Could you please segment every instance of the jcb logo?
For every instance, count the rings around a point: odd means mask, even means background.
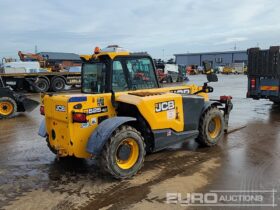
[[[65,112],[66,111],[65,106],[60,105],[56,105],[56,111],[61,112]]]
[[[171,90],[170,92],[174,93],[183,94],[189,94],[190,93],[190,89],[181,89],[177,90]]]
[[[175,107],[175,101],[173,100],[171,101],[169,101],[157,103],[155,105],[155,112],[160,112],[174,109]]]

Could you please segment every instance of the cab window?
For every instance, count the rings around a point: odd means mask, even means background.
[[[123,91],[128,90],[128,86],[124,71],[122,64],[120,61],[114,61],[113,63],[112,80],[112,87],[113,91]]]
[[[95,63],[91,64],[84,64],[82,68],[82,92],[87,93],[101,93],[105,92],[105,85],[106,87],[105,79],[106,65],[103,63]]]

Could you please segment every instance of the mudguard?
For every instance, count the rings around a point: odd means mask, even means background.
[[[47,138],[46,125],[45,119],[43,119],[40,124],[39,131],[38,130],[38,135],[45,138],[46,136]]]
[[[103,121],[101,123],[94,131],[91,135],[88,141],[86,151],[93,155],[100,155],[101,151],[102,151],[103,147],[115,129],[127,122],[134,121],[136,121],[136,118],[130,117],[112,117],[114,118],[110,118]]]
[[[206,110],[211,106],[213,105],[216,106],[223,106],[223,104],[217,101],[205,101],[204,106],[202,110],[202,113]]]

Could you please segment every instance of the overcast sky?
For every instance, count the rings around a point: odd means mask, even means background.
[[[259,45],[262,49],[272,45],[280,45],[280,0],[168,0],[143,0],[139,1],[127,0],[105,0],[101,1],[93,0],[26,0],[22,1],[14,0],[0,0],[0,57],[7,56],[17,56],[17,51],[33,52],[36,44],[39,51],[73,52],[82,54],[91,53],[96,45],[104,47],[110,44],[117,44],[133,51],[146,51],[155,57],[168,58],[175,53],[233,50],[236,43],[237,50],[245,49]]]

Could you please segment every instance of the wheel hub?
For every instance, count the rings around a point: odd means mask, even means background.
[[[208,125],[208,133],[210,137],[210,138],[215,139],[221,132],[221,119],[217,116],[216,116],[212,118]]]
[[[209,124],[208,130],[209,132],[213,132],[216,128],[216,124],[214,120],[211,120]]]
[[[62,82],[57,82],[56,85],[57,90],[58,89],[62,89],[63,85]]]
[[[119,167],[124,170],[125,170],[129,169],[133,167],[137,161],[139,156],[139,147],[135,139],[131,138],[126,138],[128,139],[125,139],[120,143],[116,152],[116,162]]]
[[[45,89],[46,85],[42,83],[41,83],[37,86],[41,89]]]
[[[10,115],[13,111],[13,107],[11,103],[9,102],[0,102],[0,114],[2,115],[6,115],[4,116]]]
[[[118,150],[117,155],[118,159],[122,161],[128,160],[129,156],[130,157],[131,152],[131,148],[128,144],[124,144],[120,146]]]

